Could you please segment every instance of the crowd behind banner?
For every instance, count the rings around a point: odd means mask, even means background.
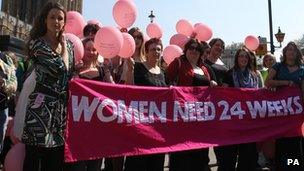
[[[99,171],[104,159],[99,159],[69,163],[64,163],[64,151],[68,95],[68,81],[76,77],[115,84],[124,84],[142,86],[164,87],[172,85],[177,86],[198,86],[221,87],[252,88],[256,89],[265,88],[274,91],[283,86],[299,86],[302,92],[299,96],[303,97],[304,87],[304,72],[303,57],[299,48],[293,41],[284,46],[282,60],[276,63],[274,55],[268,54],[263,57],[263,70],[258,69],[255,54],[245,47],[239,48],[234,57],[234,66],[229,70],[220,59],[226,46],[221,38],[215,38],[207,42],[201,42],[195,39],[191,39],[185,44],[182,55],[167,65],[162,57],[163,45],[161,40],[155,38],[145,41],[143,33],[138,27],[131,28],[128,32],[134,39],[136,47],[133,56],[127,60],[117,56],[110,59],[103,59],[98,53],[94,46],[94,36],[100,27],[95,24],[87,24],[83,31],[84,38],[82,42],[84,47],[84,55],[81,61],[75,62],[72,42],[63,36],[63,32],[66,21],[66,12],[60,3],[48,2],[36,18],[26,47],[27,57],[24,61],[17,61],[12,52],[1,52],[0,65],[0,117],[1,163],[5,165],[4,158],[11,145],[22,142],[25,146],[25,156],[23,164],[23,171],[49,170],[54,171],[66,170]],[[303,151],[304,147],[303,136],[298,137],[284,138],[267,141],[216,147],[214,149],[219,171],[230,170],[250,171],[267,167],[271,170],[304,170]],[[108,158],[104,160],[106,170],[144,170],[164,170],[165,153],[149,155]],[[209,163],[209,148],[169,153],[169,170],[173,171],[200,170],[210,170]],[[288,159],[298,159],[299,165],[295,166],[286,165]],[[262,155],[264,162],[257,162]],[[11,136],[3,142],[5,136]],[[5,133],[7,127],[9,131],[12,126],[11,131]]]

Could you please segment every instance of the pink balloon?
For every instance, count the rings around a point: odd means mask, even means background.
[[[79,12],[75,11],[68,11],[67,14],[67,19],[65,27],[65,32],[67,33],[71,33],[75,35],[79,35],[83,32],[83,28],[84,28],[86,24],[84,19],[82,15]]]
[[[95,19],[90,19],[92,20],[87,21],[87,24],[95,24],[99,26],[100,27],[102,27],[102,25],[99,21]]]
[[[186,36],[191,36],[194,30],[194,28],[190,22],[184,19],[182,19],[178,21],[176,25],[176,27],[177,33],[182,34]]]
[[[123,42],[122,49],[121,47],[119,54],[117,55],[124,58],[128,58],[130,57],[134,54],[135,50],[135,41],[134,39],[130,34],[126,33],[122,33],[123,38]]]
[[[207,25],[202,23],[199,23],[195,24],[194,32],[196,33],[196,38],[200,41],[208,41],[210,38],[211,40],[211,38],[213,34],[212,29]]]
[[[254,51],[258,48],[259,44],[259,40],[256,36],[250,35],[246,37],[244,43],[245,41],[245,45],[249,50]]]
[[[76,36],[80,39],[83,39],[84,37],[83,33],[80,34]]]
[[[136,19],[137,15],[137,11],[136,6],[134,2],[129,0],[120,0],[115,3],[115,4],[112,11],[112,14],[116,23],[121,27],[123,28],[127,28],[133,25]]]
[[[95,36],[95,47],[99,53],[99,54],[105,58],[110,58],[114,57],[118,55],[123,44],[123,36],[121,32],[115,27],[110,26],[106,26],[99,29]]]
[[[174,45],[170,45],[166,47],[163,52],[163,57],[166,63],[169,65],[175,58],[179,57],[183,54],[183,50],[178,46]]]
[[[75,60],[75,62],[77,62],[81,60],[83,58],[84,54],[84,48],[82,42],[78,37],[73,34],[69,33],[66,33],[65,36],[67,38],[72,42],[74,47],[73,49]]]
[[[23,164],[25,156],[25,145],[21,143],[19,143],[15,145],[10,149],[5,158],[5,164],[4,162],[5,170],[8,171],[23,171]]]
[[[195,24],[194,25],[194,29],[200,25],[201,24],[203,23],[197,23]]]
[[[160,39],[162,37],[163,33],[162,29],[160,25],[156,23],[151,23],[147,26],[146,31],[147,33],[150,38],[156,38]]]
[[[181,49],[184,49],[185,44],[189,41],[189,38],[186,36],[182,34],[176,34],[172,36],[170,40],[170,44],[179,46]]]

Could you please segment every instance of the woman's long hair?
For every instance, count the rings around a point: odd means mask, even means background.
[[[52,2],[50,1],[44,6],[40,12],[36,17],[33,24],[33,27],[30,32],[29,39],[27,44],[27,48],[26,49],[28,54],[29,46],[29,42],[38,38],[41,37],[46,34],[47,30],[46,20],[49,12],[50,10],[55,8],[60,10],[64,12],[64,21],[66,24],[66,12],[64,8],[60,3],[56,2]]]
[[[247,69],[251,72],[255,72],[255,69],[252,64],[253,60],[252,62],[251,57],[250,51],[247,48],[243,47],[239,49],[238,49],[235,55],[234,62],[234,64],[233,69],[236,70],[240,70],[240,68],[238,62],[239,54],[244,51],[245,52],[248,59],[248,64],[247,62],[246,69]]]
[[[137,27],[132,27],[134,28],[131,28],[128,32],[132,37],[135,32],[139,32],[141,34],[142,38],[142,42],[141,46],[139,50],[140,50],[140,58],[143,62],[144,61],[146,60],[145,53],[145,46],[144,46],[145,44],[144,35],[142,31]]]
[[[286,54],[289,47],[290,46],[292,46],[296,52],[296,59],[295,64],[298,66],[302,64],[303,64],[303,57],[301,52],[297,45],[293,42],[289,42],[283,49],[282,63],[285,63],[286,65]]]

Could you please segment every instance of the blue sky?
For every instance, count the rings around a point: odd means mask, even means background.
[[[137,6],[138,16],[134,25],[140,27],[144,32],[149,20],[148,16],[153,9],[156,16],[155,22],[159,23],[164,31],[163,41],[165,45],[168,44],[169,40],[172,35],[176,34],[175,25],[178,20],[184,18],[194,23],[201,22],[208,24],[213,29],[213,37],[220,37],[228,44],[235,42],[243,42],[244,38],[250,34],[265,37],[269,40],[268,7],[268,0],[181,0],[133,0]],[[304,33],[304,0],[272,0],[272,9],[274,33],[276,33],[278,26],[281,26],[281,30],[286,33],[285,43],[300,38]],[[91,19],[97,19],[104,25],[116,25],[112,15],[112,8],[117,0],[84,0],[83,16],[88,20]]]

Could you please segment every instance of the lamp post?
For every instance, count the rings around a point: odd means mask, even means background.
[[[279,48],[280,47],[281,48],[282,47],[281,43],[283,42],[285,35],[285,33],[282,33],[280,27],[278,29],[278,33],[275,34],[275,36],[277,40],[280,44]]]
[[[148,17],[149,19],[150,17],[150,22],[153,23],[155,16],[153,13],[153,9]]]
[[[273,33],[272,16],[272,11],[271,0],[268,0],[268,6],[269,18],[269,22],[270,38],[270,50],[271,48],[270,52],[273,54],[274,54],[275,48],[280,48],[282,47],[281,43],[283,42],[285,35],[285,33],[282,33],[280,28],[279,26],[278,33],[275,34],[277,40],[280,44],[280,46],[275,46],[274,44],[273,37]]]

